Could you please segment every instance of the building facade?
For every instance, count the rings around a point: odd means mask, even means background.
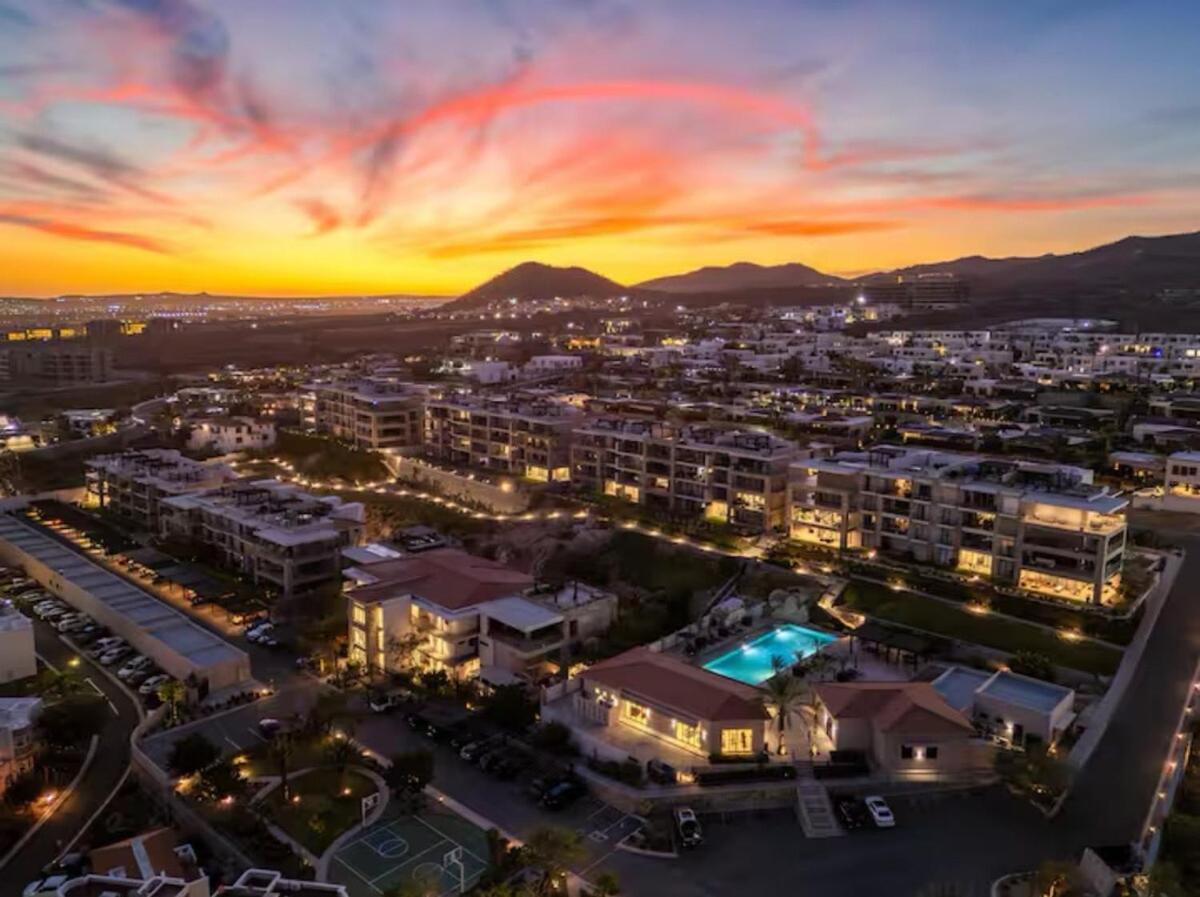
[[[314,386],[314,420],[317,429],[358,448],[373,450],[388,449],[400,451],[415,451],[421,446],[424,393],[407,384],[371,381]]]
[[[160,506],[165,499],[207,490],[235,479],[236,475],[228,466],[195,461],[172,449],[148,449],[93,457],[85,462],[86,501],[125,518],[139,528],[155,533],[159,532]]]

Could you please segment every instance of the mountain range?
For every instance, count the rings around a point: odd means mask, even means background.
[[[1200,287],[1200,232],[1151,237],[1133,236],[1079,252],[1028,257],[993,258],[974,256],[910,266],[880,273],[901,275],[948,271],[970,281],[975,300],[1021,297],[1048,301],[1093,296],[1148,297],[1164,287]],[[725,301],[761,304],[835,298],[868,277],[846,280],[798,263],[765,266],[747,262],[701,268],[687,273],[656,278],[627,287],[580,267],[561,268],[528,261],[499,275],[451,302],[450,308],[475,308],[503,298],[542,300],[557,296],[605,298],[626,294],[675,301],[686,294],[688,304],[702,305]],[[798,297],[794,291],[802,287],[806,294]]]

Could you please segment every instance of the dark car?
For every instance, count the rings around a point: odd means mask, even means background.
[[[494,765],[498,763],[506,756],[507,748],[502,746],[498,746],[479,754],[476,762],[480,769],[486,772],[490,770]]]
[[[524,793],[532,800],[536,803],[540,802],[544,795],[550,788],[559,783],[562,779],[556,777],[538,776],[530,780],[523,789]]]
[[[498,761],[491,765],[488,770],[490,774],[503,781],[509,781],[515,779],[528,765],[528,760],[522,755],[511,752],[500,757]]]
[[[835,799],[835,811],[839,822],[847,831],[860,829],[867,823],[869,814],[863,802],[854,797],[844,796]]]
[[[475,762],[486,752],[494,749],[502,742],[498,737],[490,737],[471,741],[463,745],[458,753],[463,760],[470,762]]]
[[[541,799],[541,805],[548,810],[559,810],[567,808],[586,794],[586,788],[582,783],[575,780],[566,780],[554,785],[545,792]]]

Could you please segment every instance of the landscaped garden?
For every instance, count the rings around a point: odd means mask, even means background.
[[[1071,640],[1058,633],[1027,623],[990,614],[973,613],[945,602],[868,581],[854,580],[844,590],[841,601],[845,608],[886,621],[903,625],[963,642],[976,644],[1013,654],[1023,652],[1043,655],[1059,666],[1099,675],[1112,675],[1119,665],[1122,656],[1119,650],[1085,640]]]
[[[365,775],[352,769],[318,768],[289,778],[287,787],[279,785],[263,799],[262,806],[269,818],[287,834],[319,857],[339,835],[360,821],[362,798],[377,791],[375,783]]]

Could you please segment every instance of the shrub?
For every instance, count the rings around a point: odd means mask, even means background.
[[[555,754],[567,754],[576,752],[570,729],[559,721],[550,721],[539,728],[533,734],[532,741],[535,746]]]

